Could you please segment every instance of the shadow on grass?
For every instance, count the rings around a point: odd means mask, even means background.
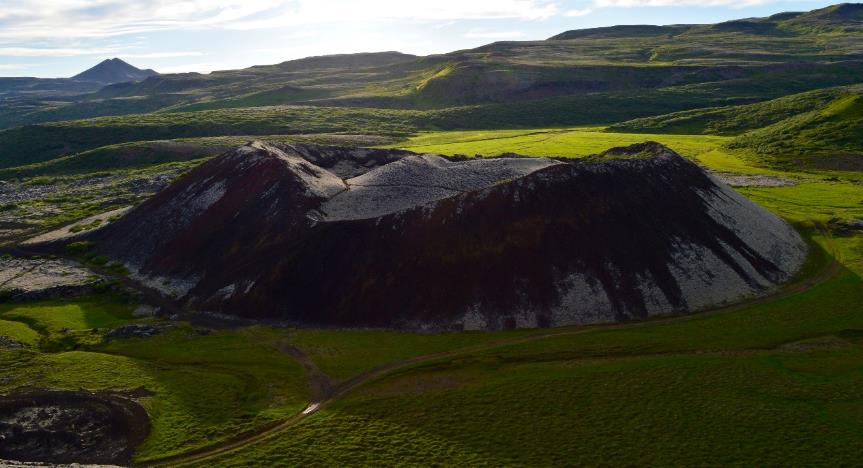
[[[223,331],[206,334],[185,325],[170,332],[152,338],[115,341],[101,348],[101,352],[131,357],[139,363],[140,368],[154,383],[151,411],[153,430],[150,437],[138,450],[136,460],[143,462],[183,453],[229,440],[241,434],[250,433],[296,414],[308,403],[310,396],[306,372],[298,362],[271,346],[269,332],[263,330],[258,335],[255,329]]]

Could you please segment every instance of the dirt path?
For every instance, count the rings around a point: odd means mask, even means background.
[[[176,466],[199,462],[243,448],[276,437],[359,387],[397,371],[438,360],[459,357],[502,347],[558,337],[579,335],[599,330],[606,330],[638,328],[682,322],[709,316],[729,313],[753,306],[775,301],[798,294],[828,281],[838,275],[842,270],[842,265],[837,258],[838,254],[828,233],[824,231],[830,251],[831,261],[820,268],[815,274],[784,287],[771,294],[760,297],[741,303],[697,314],[663,318],[634,323],[592,326],[573,329],[564,329],[515,338],[505,339],[479,345],[426,355],[395,362],[366,371],[338,385],[317,394],[326,396],[317,401],[313,401],[300,413],[284,421],[238,437],[215,446],[207,447],[180,455],[165,458],[143,464],[143,466],[161,467]],[[310,372],[310,377],[314,379],[314,372],[320,372],[315,365],[301,350],[294,348],[299,360]],[[293,356],[292,350],[285,350]]]
[[[278,346],[279,351],[283,352],[289,355],[301,364],[307,373],[312,394],[313,401],[323,401],[332,398],[335,393],[335,388],[333,382],[326,374],[322,372],[310,357],[305,352],[293,345],[282,344]]]

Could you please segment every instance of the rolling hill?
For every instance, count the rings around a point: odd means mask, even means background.
[[[726,146],[730,148],[745,151],[754,155],[764,163],[776,167],[819,167],[825,169],[846,169],[858,170],[863,167],[863,86],[847,86],[798,94],[756,104],[699,109],[633,120],[610,126],[607,131],[618,132],[727,135],[738,137]]]
[[[828,169],[863,170],[863,94],[858,87],[856,92],[850,92],[837,98],[823,106],[740,136],[728,144],[730,148],[748,150],[773,164],[791,167],[803,165]]]
[[[635,119],[609,126],[608,131],[655,133],[727,135],[733,136],[774,124],[781,121],[828,105],[835,100],[847,94],[857,92],[858,87],[838,87],[791,95],[755,104],[696,109],[668,114]]]
[[[109,85],[94,93],[52,100],[25,98],[0,101],[0,137],[0,168],[32,164],[116,144],[154,140],[242,135],[283,135],[317,133],[337,133],[398,136],[424,130],[530,128],[587,125],[612,125],[612,131],[739,135],[830,104],[847,86],[859,83],[863,74],[863,31],[858,4],[845,4],[804,13],[789,13],[710,25],[626,26],[567,31],[543,41],[499,42],[474,49],[424,57],[391,52],[313,57],[276,64],[202,74],[192,73],[157,75],[141,80]],[[96,69],[127,69],[119,62],[106,61]]]
[[[564,32],[545,41],[499,42],[473,49],[423,57],[391,52],[313,57],[277,64],[203,74],[189,73],[153,76],[136,83],[117,84],[63,103],[35,100],[12,107],[0,105],[0,127],[96,116],[293,104],[324,106],[425,109],[491,103],[511,103],[566,96],[632,93],[660,95],[664,93],[694,92],[730,102],[757,101],[825,87],[855,83],[863,73],[863,30],[856,5],[841,5],[803,14],[789,14],[710,25],[646,26],[624,26]]]

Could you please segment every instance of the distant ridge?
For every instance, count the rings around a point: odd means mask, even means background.
[[[750,18],[734,20],[715,24],[685,24],[661,26],[651,25],[622,25],[583,29],[569,30],[549,38],[549,40],[598,39],[656,37],[664,36],[673,37],[687,33],[702,33],[714,31],[722,32],[754,34],[774,34],[805,33],[815,31],[838,31],[851,32],[863,29],[863,3],[842,3],[807,12],[781,12],[765,18]]]
[[[667,26],[645,25],[619,25],[617,26],[611,26],[567,31],[549,38],[548,40],[562,40],[592,38],[640,37],[673,36],[684,33],[693,27],[690,25],[675,25]]]
[[[158,75],[158,73],[151,69],[144,70],[137,68],[118,58],[114,58],[104,60],[95,66],[71,78],[74,80],[97,82],[105,84],[109,84],[133,81],[140,81],[152,76]]]

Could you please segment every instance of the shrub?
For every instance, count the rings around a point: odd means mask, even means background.
[[[65,248],[66,252],[71,255],[77,256],[86,254],[95,244],[91,241],[78,241],[67,244]]]

